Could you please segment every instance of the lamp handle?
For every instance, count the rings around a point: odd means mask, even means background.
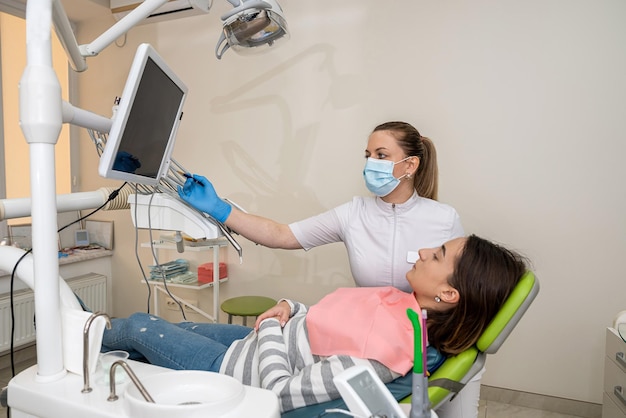
[[[223,55],[230,47],[229,43],[226,40],[226,38],[223,32],[222,32],[216,46],[215,53],[217,58],[220,59]],[[220,51],[220,46],[222,47]]]

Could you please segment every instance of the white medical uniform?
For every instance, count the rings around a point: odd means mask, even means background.
[[[347,249],[350,266],[353,277],[358,286],[392,286],[407,292],[412,291],[405,277],[412,264],[407,261],[407,255],[420,249],[439,246],[450,240],[465,235],[459,217],[454,207],[429,199],[420,197],[414,192],[413,196],[403,204],[390,204],[377,197],[354,197],[352,201],[321,214],[289,225],[300,245],[306,250],[322,245],[335,242],[344,242]]]

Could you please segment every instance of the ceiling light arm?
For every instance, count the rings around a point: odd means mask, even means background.
[[[117,39],[152,13],[167,2],[167,0],[146,0],[112,26],[110,28],[89,44],[81,45],[80,49],[83,56],[94,56],[98,54]]]
[[[52,18],[56,31],[63,46],[73,69],[78,72],[85,71],[87,68],[85,57],[96,56],[109,45],[156,10],[167,2],[167,0],[146,0],[117,22],[92,42],[88,44],[78,46],[72,27],[63,7],[60,0],[53,0],[53,7]]]
[[[69,61],[73,69],[78,72],[86,71],[87,67],[86,61],[80,52],[71,24],[63,7],[60,0],[54,0],[52,3],[52,19],[58,38],[66,52]]]

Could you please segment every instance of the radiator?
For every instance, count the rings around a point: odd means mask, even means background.
[[[14,337],[14,348],[33,342],[36,338],[34,324],[35,303],[32,290],[28,289],[15,292],[13,299],[14,307],[15,332]],[[69,286],[92,311],[107,311],[106,276],[94,273],[84,275],[65,280]],[[0,295],[0,353],[10,349],[11,337],[11,320],[10,295],[7,293]]]

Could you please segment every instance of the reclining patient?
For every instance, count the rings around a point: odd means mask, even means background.
[[[473,345],[499,309],[526,270],[525,261],[520,255],[472,234],[465,238],[454,239],[437,248],[419,250],[420,258],[405,275],[414,293],[406,293],[391,287],[338,289],[311,307],[285,299],[258,317],[254,329],[238,325],[187,322],[173,324],[149,314],[137,313],[125,318],[112,320],[112,328],[104,333],[102,351],[119,349],[128,351],[133,359],[144,359],[153,364],[174,369],[203,370],[227,374],[246,384],[271,390],[278,395],[282,412],[339,398],[339,393],[333,383],[333,377],[353,365],[365,365],[373,369],[385,384],[410,372],[413,365],[413,328],[406,314],[407,308],[427,311],[428,344],[444,356],[457,354]]]

